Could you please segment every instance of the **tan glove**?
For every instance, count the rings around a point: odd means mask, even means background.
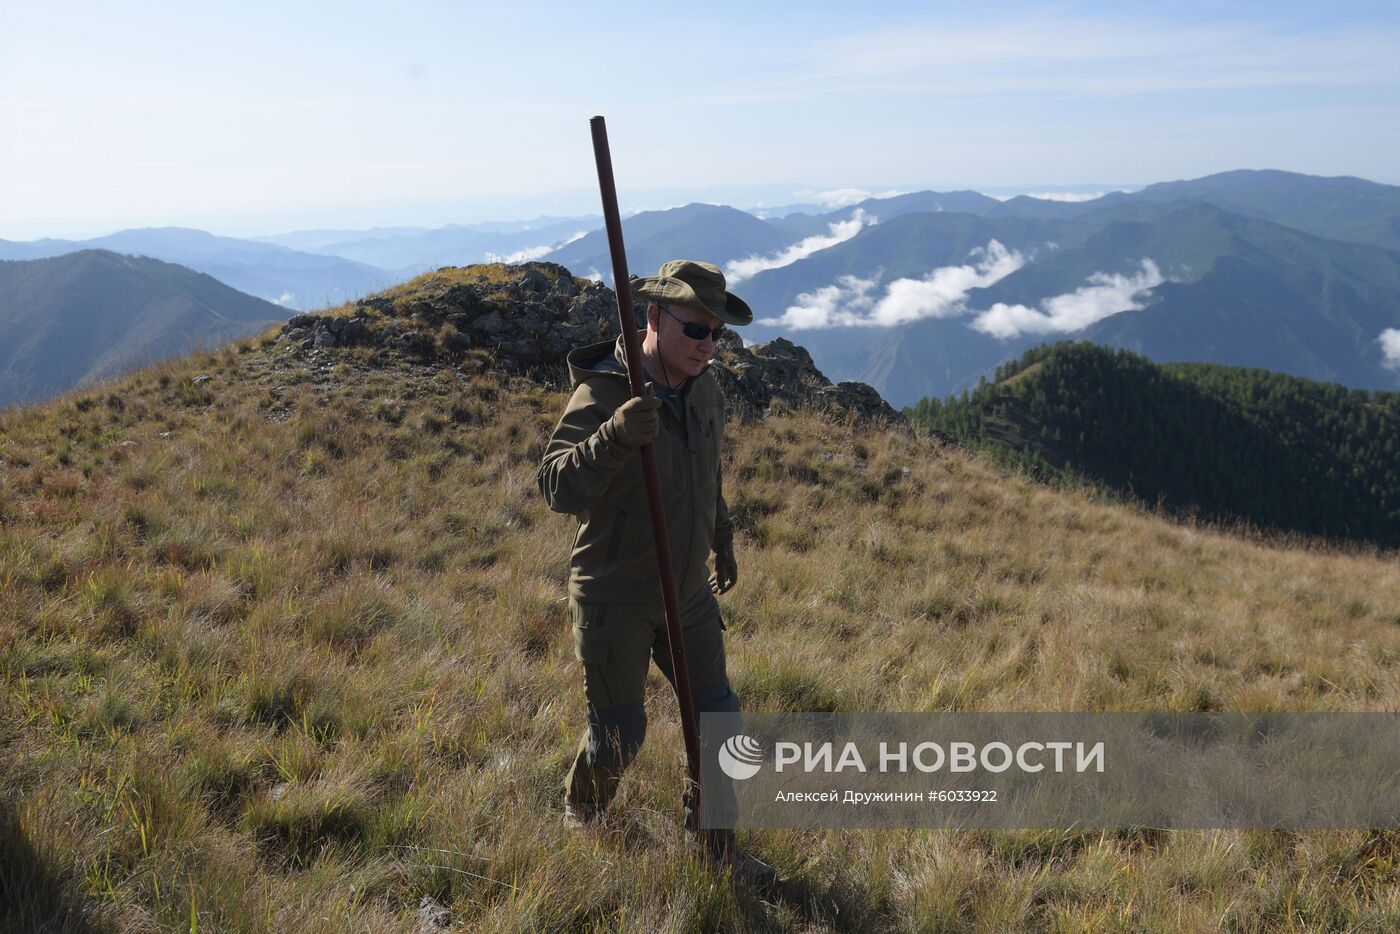
[[[628,448],[638,448],[654,440],[658,430],[660,399],[650,396],[633,397],[620,406],[607,421],[600,426],[599,433],[606,439]]]
[[[715,545],[714,556],[714,570],[710,579],[710,584],[713,594],[723,594],[732,588],[737,581],[737,566],[732,541]]]

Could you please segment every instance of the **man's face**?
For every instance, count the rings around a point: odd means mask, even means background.
[[[653,306],[649,308],[648,323],[652,330],[657,332],[658,351],[667,371],[673,376],[678,373],[691,377],[698,375],[708,362],[716,344],[712,334],[707,333],[703,339],[698,341],[684,334],[685,323],[699,323],[710,329],[720,327],[724,322],[702,309],[679,305]]]

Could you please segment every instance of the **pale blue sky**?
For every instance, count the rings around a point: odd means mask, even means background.
[[[698,200],[787,203],[816,192],[853,186],[875,192],[933,187],[1041,191],[1053,186],[1140,184],[1237,168],[1274,168],[1400,183],[1400,7],[1393,3],[896,3],[481,4],[436,2],[360,3],[27,2],[0,0],[0,237],[83,236],[131,226],[187,225],[240,236],[316,226],[427,224],[598,211],[587,118],[606,114],[624,211]]]

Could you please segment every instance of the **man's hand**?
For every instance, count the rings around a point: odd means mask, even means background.
[[[653,396],[632,397],[621,405],[598,430],[602,436],[625,447],[635,449],[653,441],[658,431],[660,400]]]
[[[722,594],[731,589],[737,581],[737,565],[732,542],[717,546],[714,552],[714,570],[710,579],[710,585],[713,593]]]

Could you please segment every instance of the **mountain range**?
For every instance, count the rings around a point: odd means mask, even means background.
[[[999,200],[972,191],[919,192],[867,201],[822,215],[793,214],[760,222],[735,209],[700,205],[638,215],[623,222],[631,272],[647,272],[672,256],[711,257],[737,278],[734,288],[756,311],[756,322],[742,332],[746,341],[760,342],[784,335],[804,346],[832,378],[866,381],[897,406],[961,391],[1028,348],[1067,336],[1133,350],[1159,361],[1193,361],[1253,366],[1359,388],[1400,389],[1400,361],[1385,340],[1400,329],[1400,188],[1351,178],[1321,178],[1274,171],[1237,171],[1074,203],[1021,197]],[[574,268],[606,262],[597,232],[548,255]]]
[[[386,288],[401,279],[391,272],[349,259],[300,251],[274,244],[215,235],[196,229],[169,227],[126,230],[87,240],[44,239],[26,242],[0,241],[0,261],[48,258],[91,249],[107,250],[133,256],[145,256],[181,265],[209,275],[241,292],[292,309],[318,308],[336,304]]]
[[[366,231],[340,230],[315,230],[258,238],[262,241],[294,249],[334,256],[392,271],[400,278],[407,278],[435,268],[501,259],[508,262],[521,262],[538,257],[586,233],[602,221],[597,217],[541,217],[529,221],[491,222],[464,225],[453,224],[433,229],[415,227],[377,228]]]
[[[1400,324],[1400,251],[1327,239],[1197,202],[1160,210],[1157,219],[1114,220],[1117,208],[1054,225],[1017,219],[993,220],[962,215],[907,215],[891,222],[882,237],[920,243],[923,256],[896,256],[876,235],[880,225],[812,259],[832,270],[869,270],[879,255],[897,257],[885,280],[924,282],[939,269],[958,268],[979,238],[1029,253],[1037,242],[1059,242],[1001,279],[970,291],[944,315],[932,314],[896,327],[836,327],[804,330],[793,336],[836,378],[868,381],[895,405],[907,405],[924,396],[946,396],[972,386],[998,364],[1033,346],[1068,335],[1141,353],[1157,361],[1203,362],[1258,367],[1360,388],[1400,388],[1400,378],[1378,338]],[[798,287],[805,268],[760,273],[750,287],[760,302],[782,302],[772,296]],[[1089,237],[1063,226],[1104,221]],[[789,331],[760,325],[754,339]],[[1006,326],[1003,332],[975,329],[975,322]],[[1046,313],[1058,302],[1065,314]],[[1130,294],[1134,284],[1145,286],[1136,297]],[[919,274],[920,261],[933,270]]]
[[[1190,361],[1258,367],[1357,388],[1400,389],[1400,188],[1354,178],[1324,178],[1284,172],[1240,170],[1073,202],[1031,197],[996,198],[974,191],[924,191],[872,198],[833,211],[762,217],[733,207],[700,203],[636,214],[623,222],[630,273],[646,275],[674,257],[706,258],[725,267],[733,289],[755,309],[756,321],[741,332],[748,344],[784,336],[809,349],[816,365],[835,379],[868,382],[896,407],[963,391],[1031,347],[1069,337],[1137,352],[1159,362]],[[438,266],[545,258],[588,278],[611,281],[607,238],[592,217],[542,217],[533,220],[426,228],[300,231],[248,241],[177,228],[124,231],[89,241],[0,242],[0,258],[25,259],[57,255],[93,246],[180,263],[251,295],[295,309],[333,305]]]

